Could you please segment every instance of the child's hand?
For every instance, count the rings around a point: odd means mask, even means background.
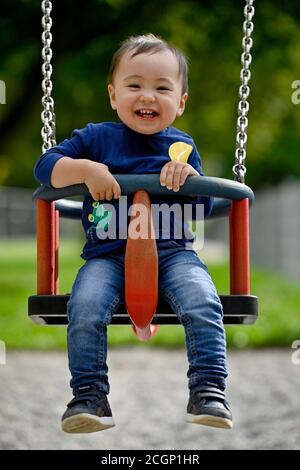
[[[187,176],[191,175],[198,176],[200,175],[190,164],[177,161],[171,161],[164,165],[161,171],[160,176],[160,182],[162,186],[166,186],[167,188],[176,192],[179,191],[180,187],[185,183]]]
[[[121,194],[121,190],[119,184],[110,172],[107,166],[103,164],[89,161],[89,164],[87,165],[84,180],[84,182],[88,188],[90,193],[92,197],[95,201],[102,200],[110,200],[114,198],[118,199]]]

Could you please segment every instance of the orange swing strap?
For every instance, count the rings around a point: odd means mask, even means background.
[[[158,300],[158,259],[156,241],[151,209],[151,202],[149,194],[143,190],[139,190],[134,194],[130,220],[128,228],[128,235],[125,256],[125,302],[128,313],[133,323],[133,328],[138,337],[143,340],[149,339],[156,331],[156,327],[151,326],[151,321],[156,311]]]

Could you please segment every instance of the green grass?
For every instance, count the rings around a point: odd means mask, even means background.
[[[35,293],[36,278],[35,243],[31,240],[21,240],[17,242],[0,242],[0,340],[4,341],[8,348],[20,348],[41,349],[66,348],[66,327],[61,327],[36,326],[27,316],[27,297]],[[300,290],[298,285],[272,273],[253,269],[252,274],[251,291],[260,298],[260,316],[255,326],[226,327],[229,346],[242,348],[249,347],[275,346],[290,345],[296,339],[300,339]],[[81,243],[67,240],[63,240],[61,244],[60,259],[60,292],[70,292],[77,270],[83,262],[80,257]],[[149,347],[157,345],[169,347],[180,347],[184,345],[184,334],[181,326],[161,326],[156,336],[148,343]],[[133,334],[130,327],[109,326],[109,340],[110,346],[125,344],[135,344],[139,342]],[[224,265],[211,265],[210,271],[219,293],[228,293],[228,268]]]

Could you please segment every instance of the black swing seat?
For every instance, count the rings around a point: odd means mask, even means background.
[[[30,296],[28,302],[28,312],[30,317],[35,323],[43,325],[63,325],[68,323],[67,314],[67,304],[70,294],[64,295],[38,295]],[[251,324],[255,323],[258,313],[258,300],[256,296],[248,295],[220,295],[220,299],[223,307],[224,316],[223,320],[224,324]],[[177,317],[167,302],[163,299],[159,297],[157,312],[153,319],[152,324],[168,325],[180,323]],[[130,325],[131,321],[124,304],[120,304],[119,308],[113,315],[111,325]]]

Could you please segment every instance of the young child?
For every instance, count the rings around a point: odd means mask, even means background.
[[[85,128],[74,131],[71,138],[54,147],[41,156],[35,167],[35,176],[41,183],[57,188],[85,182],[91,195],[84,199],[82,223],[86,233],[86,243],[81,256],[86,260],[77,275],[68,304],[68,357],[74,398],[68,404],[62,419],[62,428],[65,432],[82,433],[98,431],[115,426],[107,397],[109,391],[107,359],[107,326],[120,303],[124,301],[124,259],[126,240],[120,238],[99,238],[99,224],[110,223],[109,212],[101,201],[110,201],[118,213],[121,190],[113,174],[130,174],[159,173],[161,185],[167,187],[173,195],[164,197],[151,196],[151,201],[171,205],[175,202],[204,205],[204,216],[210,213],[213,199],[206,197],[192,198],[175,195],[188,176],[202,175],[200,156],[191,137],[171,126],[175,119],[183,114],[188,94],[187,69],[186,59],[181,51],[152,34],[128,38],[113,56],[109,77],[108,91],[111,105],[117,113],[121,123],[88,124]],[[174,240],[171,233],[169,240],[164,240],[160,231],[157,241],[159,264],[159,293],[173,308],[185,330],[189,368],[187,373],[190,396],[187,408],[187,422],[223,428],[232,428],[232,416],[224,394],[226,374],[226,343],[222,317],[222,307],[214,285],[206,267],[191,248],[187,249],[188,239]]]

